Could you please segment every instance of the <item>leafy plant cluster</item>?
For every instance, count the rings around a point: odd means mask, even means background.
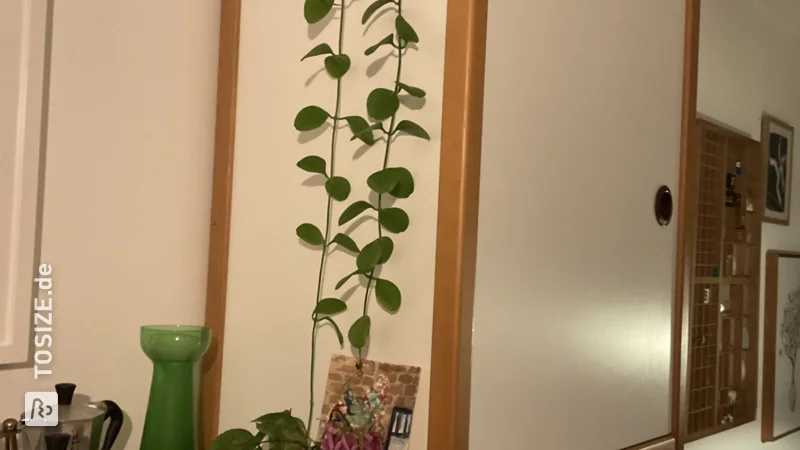
[[[365,9],[362,18],[363,26],[384,9],[396,10],[393,32],[365,50],[364,54],[369,57],[383,47],[391,47],[397,56],[397,69],[393,86],[373,89],[366,101],[367,118],[357,115],[341,115],[342,81],[352,67],[352,59],[342,50],[347,7],[343,2],[335,5],[334,0],[304,0],[304,17],[308,24],[318,23],[338,10],[340,15],[338,46],[336,50],[329,44],[323,43],[312,48],[300,61],[322,57],[325,70],[336,82],[336,101],[332,110],[315,105],[306,106],[295,116],[294,127],[299,132],[313,131],[330,125],[332,129],[329,160],[315,155],[305,156],[296,164],[301,170],[325,178],[324,188],[327,194],[324,229],[312,223],[303,223],[296,228],[296,234],[305,243],[320,252],[315,303],[312,311],[309,410],[307,423],[293,416],[291,410],[267,414],[253,421],[258,431],[254,434],[244,429],[227,430],[216,438],[212,450],[252,450],[263,447],[273,450],[311,450],[321,448],[310,436],[314,406],[315,358],[319,325],[327,323],[335,330],[340,345],[344,346],[344,335],[334,317],[347,310],[347,304],[338,297],[321,297],[327,257],[334,246],[338,246],[355,256],[355,268],[335,285],[337,292],[350,280],[356,277],[366,280],[362,314],[348,329],[348,341],[358,352],[360,366],[363,351],[369,342],[372,321],[368,309],[370,294],[373,289],[378,304],[388,312],[395,313],[400,309],[402,301],[401,291],[395,283],[378,275],[380,267],[389,261],[396,247],[391,235],[403,233],[409,228],[410,217],[402,208],[388,205],[388,197],[407,199],[415,192],[414,178],[407,168],[388,164],[393,141],[401,134],[428,140],[430,136],[420,125],[409,120],[399,120],[402,96],[424,98],[426,94],[423,89],[404,83],[401,78],[404,57],[409,47],[419,43],[419,36],[403,14],[402,0],[376,0]],[[337,233],[332,239],[334,226],[332,214],[333,202],[344,202],[349,199],[352,188],[350,181],[335,172],[339,128],[344,124],[352,133],[351,140],[359,140],[369,146],[384,142],[383,162],[380,169],[366,177],[366,183],[378,200],[374,202],[368,198],[354,201],[345,208],[336,222],[340,228],[361,216],[371,214],[377,218],[376,237],[362,247],[346,232]]]

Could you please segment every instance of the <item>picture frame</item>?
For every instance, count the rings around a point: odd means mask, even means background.
[[[762,131],[761,136],[762,152],[764,156],[765,186],[764,221],[770,223],[788,226],[790,222],[791,194],[794,138],[794,128],[787,123],[768,114],[764,113],[762,117]]]
[[[800,381],[800,365],[798,360],[800,344],[800,252],[769,250],[766,255],[765,276],[764,359],[764,365],[762,405],[762,442],[772,442],[800,431],[800,395],[797,391],[797,385]]]

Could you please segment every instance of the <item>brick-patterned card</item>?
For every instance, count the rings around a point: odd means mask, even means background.
[[[360,373],[356,368],[357,360],[353,357],[342,355],[332,355],[320,420],[327,419],[334,405],[344,400],[345,387],[348,383],[355,394],[367,394],[380,374],[385,375],[389,381],[389,398],[383,409],[384,415],[381,430],[388,430],[392,409],[396,406],[414,410],[420,380],[421,368],[366,360],[364,360]],[[322,426],[319,430],[319,436],[322,437]]]

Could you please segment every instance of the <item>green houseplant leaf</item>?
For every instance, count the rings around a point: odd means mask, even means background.
[[[343,225],[350,221],[368,209],[375,209],[369,202],[363,200],[355,202],[346,208],[342,213],[338,221],[339,226]]]
[[[335,78],[342,78],[349,70],[351,66],[351,61],[349,56],[342,54],[340,55],[332,55],[325,58],[324,64],[328,73]]]
[[[399,289],[395,284],[388,280],[382,279],[375,279],[375,292],[378,303],[389,312],[395,313],[400,309],[401,303],[401,293]]]
[[[338,281],[335,287],[336,290],[340,289],[347,281],[355,275],[360,274],[361,274],[361,271],[357,270],[347,275]]]
[[[335,298],[326,298],[319,301],[314,311],[314,314],[319,315],[326,315],[326,316],[338,314],[347,310],[347,306],[346,303],[339,299]]]
[[[214,439],[211,446],[211,450],[252,450],[256,449],[260,441],[250,431],[243,429],[232,429],[224,432]]]
[[[324,43],[318,45],[308,52],[301,60],[302,61],[309,58],[317,56],[326,55],[328,54],[333,56],[334,52],[330,46],[330,45]]]
[[[359,272],[364,273],[368,273],[374,269],[381,257],[382,246],[380,240],[377,239],[364,246],[364,247],[356,258],[356,264]]]
[[[355,321],[348,332],[348,338],[352,346],[357,349],[361,349],[365,347],[369,338],[371,324],[371,320],[369,316],[365,315]]]
[[[377,0],[368,6],[365,11],[362,17],[362,25],[365,25],[374,14],[381,8],[386,5],[394,2],[394,0]]]
[[[331,317],[328,316],[321,318],[320,321],[326,321],[331,324],[335,331],[337,336],[340,347],[343,346],[344,342],[343,334],[340,328],[336,322],[331,318]]]
[[[370,93],[367,100],[367,110],[369,115],[378,121],[383,121],[393,116],[399,108],[399,99],[396,93],[391,90],[383,88],[377,88]]]
[[[334,2],[333,0],[305,0],[304,9],[304,18],[308,24],[313,24],[318,22],[325,18],[331,10]]]
[[[399,208],[387,208],[379,211],[379,222],[384,228],[393,233],[402,233],[406,231],[409,225],[409,216],[405,211]]]
[[[340,233],[335,236],[331,242],[337,244],[341,246],[349,251],[356,253],[360,252],[359,248],[353,239],[346,235],[341,233]]]
[[[401,82],[396,82],[399,87],[410,95],[417,98],[424,98],[426,95],[426,93],[423,89],[405,84]]]
[[[326,171],[326,161],[322,158],[318,156],[307,156],[299,161],[297,164],[297,167],[307,172],[320,174],[327,176]]]
[[[351,191],[351,186],[348,180],[342,177],[332,177],[327,180],[325,184],[326,190],[331,197],[338,201],[343,201],[347,199]]]
[[[396,172],[395,172],[390,169],[385,169],[374,173],[368,177],[367,182],[368,186],[374,191],[380,194],[387,193],[394,189],[397,184]]]
[[[359,139],[368,145],[373,145],[376,143],[373,131],[366,119],[359,116],[349,116],[344,118],[347,122],[355,138]]]
[[[369,56],[376,52],[379,48],[385,45],[392,45],[394,42],[394,34],[389,34],[377,43],[371,46],[365,50],[365,55]]]
[[[291,411],[288,410],[283,412],[267,414],[255,420],[257,429],[266,435],[270,442],[270,450],[307,450],[306,429],[304,423],[299,419],[292,416]]]
[[[294,122],[294,126],[297,131],[312,131],[324,125],[331,116],[323,109],[317,106],[307,106],[300,111],[297,115]]]
[[[312,224],[308,223],[304,223],[296,228],[296,233],[299,238],[310,245],[317,246],[324,244],[324,238],[322,233],[319,228]]]
[[[393,171],[395,179],[397,180],[395,187],[389,192],[393,197],[404,199],[409,197],[413,194],[415,187],[413,176],[407,168],[398,167],[387,169]]]
[[[411,25],[407,22],[403,16],[398,15],[395,22],[396,31],[400,40],[406,43],[419,43],[419,38],[416,32]]]
[[[426,140],[430,140],[431,138],[427,131],[423,129],[420,125],[408,120],[403,120],[396,125],[395,132],[400,131],[413,136],[421,138]]]
[[[382,236],[377,240],[381,248],[380,255],[376,265],[382,265],[387,263],[393,253],[394,247],[394,243],[392,239],[386,236]]]

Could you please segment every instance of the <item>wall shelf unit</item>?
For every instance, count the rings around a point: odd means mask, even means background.
[[[698,119],[693,142],[691,177],[688,190],[687,229],[692,248],[686,263],[690,265],[689,279],[688,326],[685,382],[686,396],[682,417],[685,442],[693,441],[755,420],[757,404],[759,316],[759,288],[762,220],[763,216],[763,174],[760,144],[752,139],[707,121]]]

